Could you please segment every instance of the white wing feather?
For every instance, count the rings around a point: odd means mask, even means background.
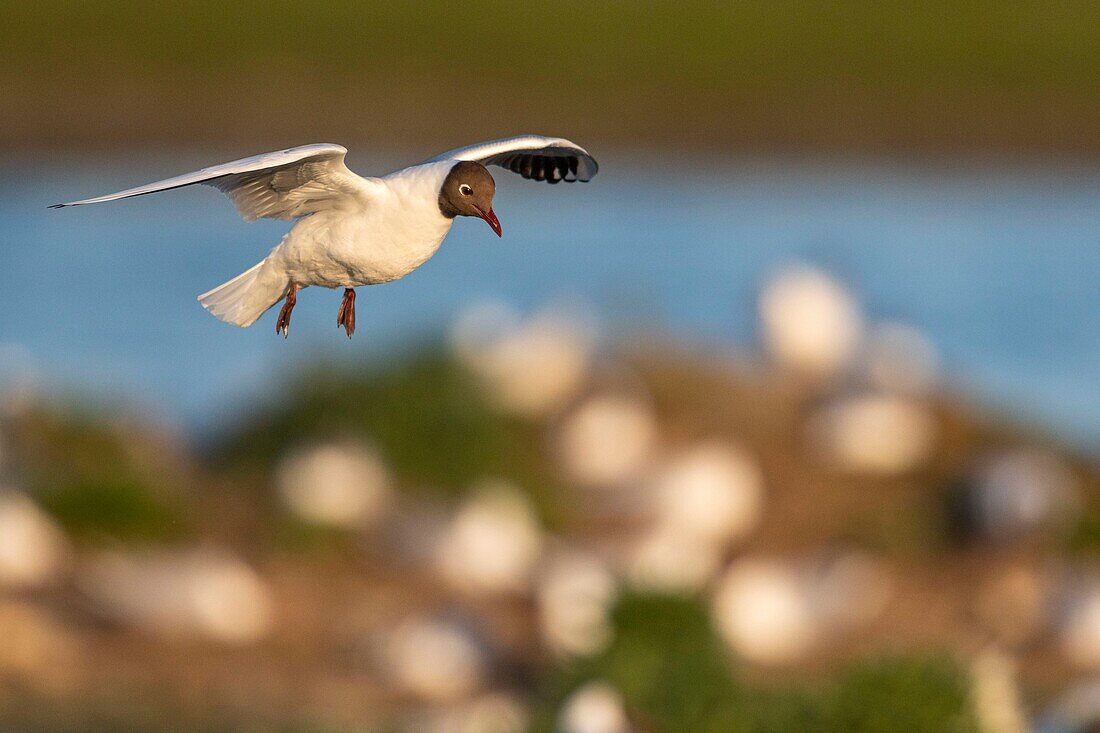
[[[335,144],[312,144],[254,156],[205,168],[201,170],[107,195],[51,206],[55,208],[113,201],[196,184],[210,185],[219,189],[231,199],[244,219],[250,221],[260,218],[293,219],[325,209],[341,207],[355,200],[363,201],[370,195],[366,180],[351,172],[344,164],[346,148]]]
[[[519,174],[525,178],[553,183],[578,181],[587,182],[598,173],[598,163],[586,150],[566,139],[534,135],[524,135],[485,142],[449,151],[425,162],[460,161],[476,161],[486,165],[499,165]]]

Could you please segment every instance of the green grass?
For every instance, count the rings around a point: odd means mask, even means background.
[[[543,434],[538,428],[507,418],[488,406],[477,384],[464,370],[437,351],[396,361],[375,372],[352,368],[323,368],[305,374],[288,387],[286,399],[266,411],[255,412],[228,437],[217,458],[243,473],[267,473],[281,456],[297,445],[327,438],[340,439],[350,436],[367,436],[376,443],[404,489],[442,496],[462,495],[476,482],[490,477],[511,480],[530,495],[545,520],[554,525],[559,516],[558,501],[562,494],[542,449]]]
[[[1095,502],[1089,502],[1086,506],[1080,517],[1071,529],[1066,540],[1066,548],[1069,552],[1080,555],[1094,557],[1100,554],[1100,510],[1095,506]]]
[[[0,74],[18,74],[28,69],[97,79],[107,74],[127,78],[152,74],[195,75],[217,81],[245,70],[265,86],[278,86],[280,75],[309,76],[316,73],[362,83],[416,77],[516,85],[568,80],[571,87],[608,90],[624,79],[637,88],[679,90],[846,87],[895,89],[903,87],[1002,89],[1095,90],[1100,83],[1100,6],[1079,0],[1051,4],[1040,0],[908,3],[897,0],[802,3],[789,0],[770,2],[584,2],[573,0],[533,5],[495,0],[408,3],[324,2],[183,0],[172,3],[8,0],[4,3]]]
[[[630,714],[656,731],[690,731],[694,733],[790,733],[813,730],[846,733],[966,733],[977,730],[970,709],[965,677],[952,661],[936,656],[888,656],[856,660],[827,682],[763,687],[746,682],[712,629],[706,609],[696,600],[647,595],[627,594],[614,613],[616,637],[609,649],[593,658],[556,671],[544,685],[533,728],[534,733],[552,733],[562,703],[570,692],[589,680],[608,681],[623,694]]]
[[[401,3],[180,0],[172,3],[7,0],[0,14],[0,82],[10,90],[0,111],[0,148],[108,145],[208,145],[240,153],[314,140],[369,141],[379,148],[415,146],[426,154],[463,141],[531,131],[568,135],[586,143],[736,149],[782,146],[871,149],[924,148],[1098,150],[1091,121],[1100,105],[1100,6],[1079,0],[1051,4],[1040,0],[912,3],[898,0],[830,2],[563,2],[533,4],[495,0]]]
[[[65,528],[78,535],[95,539],[103,537],[122,540],[165,541],[187,537],[194,530],[191,521],[181,504],[155,495],[146,487],[134,481],[122,479],[71,483],[55,487],[42,494],[41,500],[44,508],[58,520]]]
[[[12,450],[23,468],[27,488],[64,527],[83,539],[108,540],[173,541],[189,537],[195,529],[185,495],[189,487],[185,478],[175,475],[176,466],[170,458],[162,464],[157,464],[153,446],[141,444],[140,427],[114,424],[107,411],[95,408],[40,408],[23,415],[13,435]]]

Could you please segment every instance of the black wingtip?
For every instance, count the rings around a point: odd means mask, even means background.
[[[49,209],[58,209],[63,208],[67,205],[66,204],[61,203],[57,204],[54,204],[47,207]]]

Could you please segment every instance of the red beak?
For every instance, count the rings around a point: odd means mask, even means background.
[[[498,237],[502,237],[502,228],[500,223],[492,208],[487,212],[482,212],[479,208],[478,210],[482,217],[496,234]]]

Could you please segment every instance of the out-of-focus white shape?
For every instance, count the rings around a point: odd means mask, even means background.
[[[724,543],[741,537],[758,524],[763,508],[764,477],[759,465],[745,452],[733,446],[713,441],[699,444],[676,455],[660,470],[655,486],[655,494],[657,521],[671,531],[710,543]]]
[[[718,543],[687,534],[671,525],[657,525],[644,534],[631,549],[627,562],[627,576],[633,584],[646,590],[681,594],[691,594],[701,589],[712,579],[719,569],[722,561],[722,547]]]
[[[811,572],[810,591],[810,600],[814,613],[823,625],[842,628],[852,628],[871,622],[881,614],[890,598],[892,592],[893,580],[885,564],[865,554],[853,551],[842,554],[817,565]]]
[[[559,733],[630,733],[631,727],[625,709],[625,705],[622,695],[612,686],[604,682],[597,681],[588,683],[575,691],[566,699],[559,717],[558,726]]]
[[[1041,530],[1067,526],[1077,514],[1080,503],[1078,480],[1068,466],[1054,454],[1040,450],[1022,449],[990,456],[983,464],[972,479],[967,500],[979,530],[990,537],[1006,539]]]
[[[451,705],[428,721],[420,723],[408,730],[418,733],[523,733],[528,730],[531,715],[526,705],[514,696],[503,692],[492,692],[477,697],[467,702]]]
[[[543,542],[542,532],[534,510],[529,501],[514,487],[504,482],[491,481],[478,488],[459,510],[445,531],[436,549],[437,566],[444,578],[456,588],[473,592],[521,592],[527,588],[533,566],[539,557]]]
[[[287,506],[299,516],[311,522],[351,528],[361,527],[377,519],[390,502],[391,476],[377,452],[361,444],[350,442],[317,445],[294,451],[280,462],[276,475],[276,485]]]
[[[69,548],[66,538],[58,526],[27,497],[15,492],[0,491],[0,588],[36,587],[48,583],[59,575],[69,557]]]
[[[651,409],[644,402],[621,396],[605,395],[590,398],[564,420],[559,437],[559,450],[565,473],[580,484],[593,487],[617,487],[638,476],[650,460],[657,441],[657,425]]]
[[[970,671],[975,714],[980,733],[1028,733],[1031,729],[1021,702],[1017,680],[1015,663],[1000,650],[990,647],[981,651],[973,661]]]
[[[871,386],[886,392],[912,396],[927,395],[936,385],[940,372],[940,362],[938,353],[933,343],[918,329],[902,323],[882,323],[873,327],[867,337],[864,353],[864,366]]]
[[[384,656],[388,673],[401,688],[426,700],[442,703],[454,702],[469,696],[481,687],[488,673],[490,661],[488,652],[483,642],[468,626],[457,619],[446,617],[411,617],[400,624],[385,641]]]
[[[575,396],[583,385],[591,362],[594,340],[590,321],[581,314],[557,310],[545,310],[524,321],[504,305],[489,303],[470,308],[461,315],[451,330],[451,342],[457,356],[485,385],[489,396],[507,411],[531,417],[538,417],[554,412]]]
[[[267,584],[245,563],[224,551],[207,549],[141,555],[110,553],[91,560],[78,579],[81,588],[107,617],[154,632],[175,636],[201,636],[229,644],[248,644],[266,636],[273,624],[273,600]]]
[[[591,655],[603,650],[611,642],[613,631],[609,617],[610,610],[618,595],[618,584],[611,570],[597,558],[571,553],[552,558],[540,572],[536,590],[539,629],[542,639],[552,652],[562,657],[578,657]]]
[[[936,438],[936,421],[926,406],[912,400],[884,395],[864,395],[840,400],[827,407],[810,419],[808,435],[819,452],[831,463],[842,470],[887,475],[894,475],[914,469],[929,456]]]
[[[860,343],[862,328],[862,318],[857,303],[844,286],[822,271],[808,267],[795,267],[780,274],[765,285],[761,293],[758,305],[765,345],[781,368],[814,378],[827,379],[840,373],[850,364]]]
[[[795,661],[804,655],[815,641],[816,631],[813,615],[806,593],[795,570],[786,563],[778,560],[746,559],[733,564],[714,592],[712,609],[718,631],[735,652],[748,661],[769,665],[785,664]]]

